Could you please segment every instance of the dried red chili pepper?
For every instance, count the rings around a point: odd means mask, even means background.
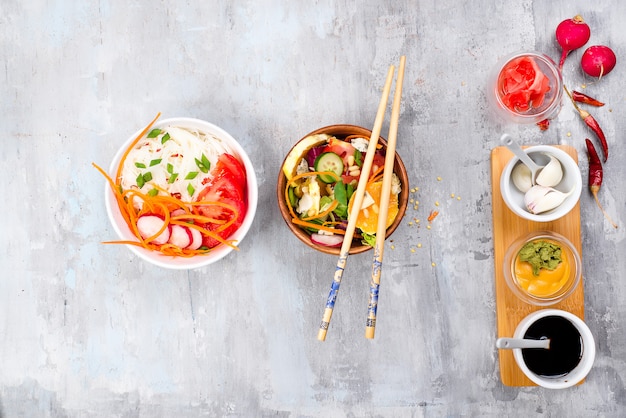
[[[603,181],[603,169],[602,164],[593,144],[590,139],[586,138],[585,140],[589,157],[589,174],[588,185],[591,192],[594,197],[597,204],[603,213],[607,220],[611,223],[614,228],[618,228],[618,227],[607,214],[600,203],[598,197],[598,193]]]
[[[564,88],[566,92],[570,98],[575,108],[578,112],[580,116],[589,128],[595,133],[601,144],[604,156],[604,162],[606,162],[608,158],[608,144],[605,136],[597,121],[595,119],[590,113],[581,108],[577,105],[568,89],[565,86]]]
[[[572,93],[572,98],[574,101],[594,106],[599,107],[604,106],[604,103],[599,101],[598,100],[583,93],[574,90],[570,93]]]

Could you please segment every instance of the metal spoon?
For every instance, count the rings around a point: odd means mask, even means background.
[[[542,339],[538,340],[532,339],[508,338],[498,338],[496,342],[496,347],[500,349],[513,349],[518,348],[522,349],[529,348],[537,348],[550,349],[550,339]]]
[[[505,133],[501,136],[500,141],[502,145],[504,145],[511,151],[530,169],[531,173],[531,178],[532,184],[536,184],[536,180],[538,173],[545,167],[537,165],[510,135]]]

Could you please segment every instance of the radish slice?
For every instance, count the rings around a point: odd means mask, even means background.
[[[155,235],[164,225],[164,219],[157,215],[141,215],[137,221],[137,227],[139,232],[143,239],[149,238]],[[171,230],[169,225],[163,232],[152,241],[152,243],[159,245],[167,243],[171,234]]]
[[[325,235],[317,233],[314,233],[310,236],[313,243],[329,247],[339,247],[342,245],[344,237],[343,235],[334,234],[332,235]]]
[[[192,250],[196,250],[202,246],[203,238],[202,234],[199,230],[192,228],[186,228],[188,229],[190,233],[192,238],[190,243],[187,248],[188,249]]]
[[[174,224],[171,228],[171,233],[169,239],[169,243],[178,247],[182,249],[188,247],[191,243],[193,239],[189,228],[185,226]]]

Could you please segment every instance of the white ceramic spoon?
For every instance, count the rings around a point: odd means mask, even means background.
[[[496,347],[500,349],[513,349],[517,348],[521,349],[530,348],[537,348],[550,349],[550,339],[543,339],[539,340],[531,339],[503,338],[498,338],[496,342]]]
[[[537,176],[544,166],[540,166],[536,164],[520,146],[510,135],[505,133],[501,136],[500,140],[501,144],[507,147],[511,151],[530,169],[531,173],[531,180],[532,184],[536,184],[536,180]]]

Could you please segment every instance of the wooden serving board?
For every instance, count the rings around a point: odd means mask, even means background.
[[[518,299],[508,287],[504,279],[503,264],[504,257],[507,249],[516,239],[533,231],[546,230],[557,232],[569,239],[582,256],[580,221],[580,202],[567,215],[555,221],[541,223],[525,220],[513,213],[506,205],[500,193],[500,177],[504,168],[514,154],[505,147],[496,147],[491,154],[493,223],[494,243],[495,280],[497,321],[497,337],[512,337],[519,322],[530,313],[543,308],[531,305]],[[524,375],[515,362],[512,350],[499,350],[499,359],[501,379],[505,386],[537,386]],[[584,301],[583,280],[566,300],[548,307],[569,311],[584,320]],[[578,161],[576,149],[570,146],[555,146],[566,152]]]

